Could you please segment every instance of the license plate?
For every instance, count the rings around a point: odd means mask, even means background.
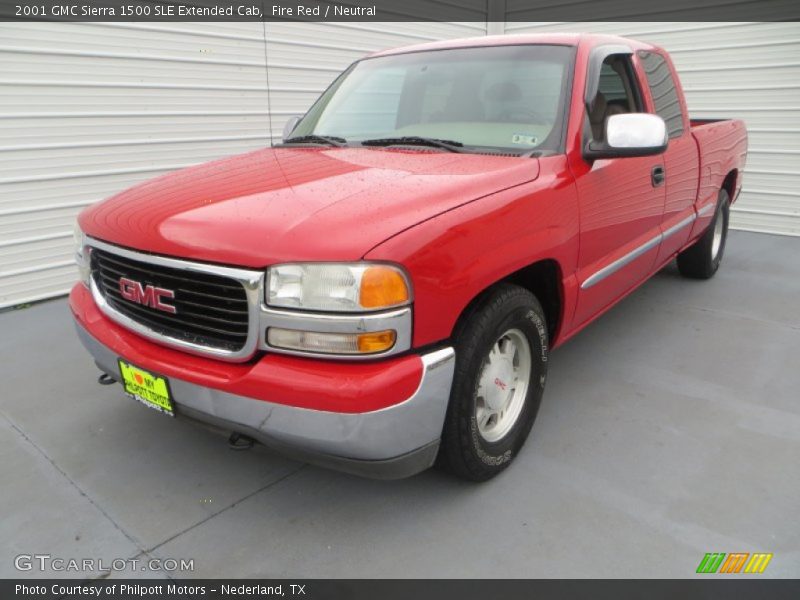
[[[168,381],[165,377],[158,376],[126,362],[118,358],[119,366],[125,393],[145,405],[170,416],[174,416],[174,407]]]

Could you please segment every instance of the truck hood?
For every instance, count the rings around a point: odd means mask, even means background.
[[[261,267],[284,261],[357,260],[382,241],[429,218],[486,195],[536,179],[539,173],[538,159],[531,158],[384,149],[315,147],[265,149],[181,170],[138,185],[85,210],[78,220],[86,235],[134,249],[197,260],[248,267]]]

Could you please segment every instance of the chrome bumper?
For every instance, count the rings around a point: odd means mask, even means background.
[[[403,402],[383,409],[364,413],[339,413],[306,409],[248,398],[201,386],[175,378],[169,379],[177,414],[232,431],[244,433],[271,447],[302,460],[369,477],[391,479],[410,476],[431,466],[437,453],[451,387],[455,363],[454,349],[448,347],[422,355],[423,373],[420,384],[414,394]],[[101,370],[118,380],[118,355],[89,334],[81,325],[76,323],[79,337]]]

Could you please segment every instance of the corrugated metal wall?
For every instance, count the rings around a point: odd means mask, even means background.
[[[0,308],[66,293],[73,280],[71,225],[79,209],[135,183],[173,169],[262,146],[279,135],[288,116],[301,113],[347,64],[371,50],[436,39],[484,35],[488,26],[483,23],[404,23],[331,24],[191,23],[167,24],[125,23],[0,23]],[[559,30],[611,32],[656,42],[672,52],[686,89],[692,114],[699,117],[734,116],[747,120],[751,143],[744,193],[733,217],[733,226],[758,231],[800,234],[798,155],[800,151],[800,25],[793,23],[489,23],[490,33]]]
[[[800,235],[800,23],[689,23],[685,22],[613,23],[588,22],[582,23],[538,23],[510,22],[504,27],[507,34],[555,31],[572,31],[617,34],[661,45],[671,53],[686,93],[691,117],[720,118],[732,117],[744,119],[747,125],[750,143],[743,192],[732,213],[731,227],[762,232]]]
[[[439,39],[485,35],[484,23],[360,23],[348,24],[198,23],[166,24],[126,23],[0,23],[0,309],[65,293],[77,277],[72,262],[72,222],[82,208],[135,183],[181,167],[268,145],[271,136],[278,137],[288,116],[303,113],[330,81],[353,60],[376,49]]]

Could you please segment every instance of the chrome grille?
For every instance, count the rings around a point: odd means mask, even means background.
[[[252,353],[256,340],[251,338],[251,317],[252,299],[246,286],[253,287],[253,281],[220,274],[229,269],[208,265],[206,271],[198,270],[198,263],[184,263],[192,268],[183,267],[181,261],[150,256],[116,248],[104,243],[96,243],[92,245],[90,262],[94,292],[103,299],[105,312],[123,324],[137,324],[136,330],[153,338],[177,342],[173,345],[201,354],[224,355],[233,360],[246,357],[244,353]],[[119,279],[124,277],[142,285],[170,289],[175,295],[167,301],[177,310],[174,314],[135,302],[122,296]],[[232,273],[242,273],[231,268]],[[254,275],[247,272],[248,278]]]

